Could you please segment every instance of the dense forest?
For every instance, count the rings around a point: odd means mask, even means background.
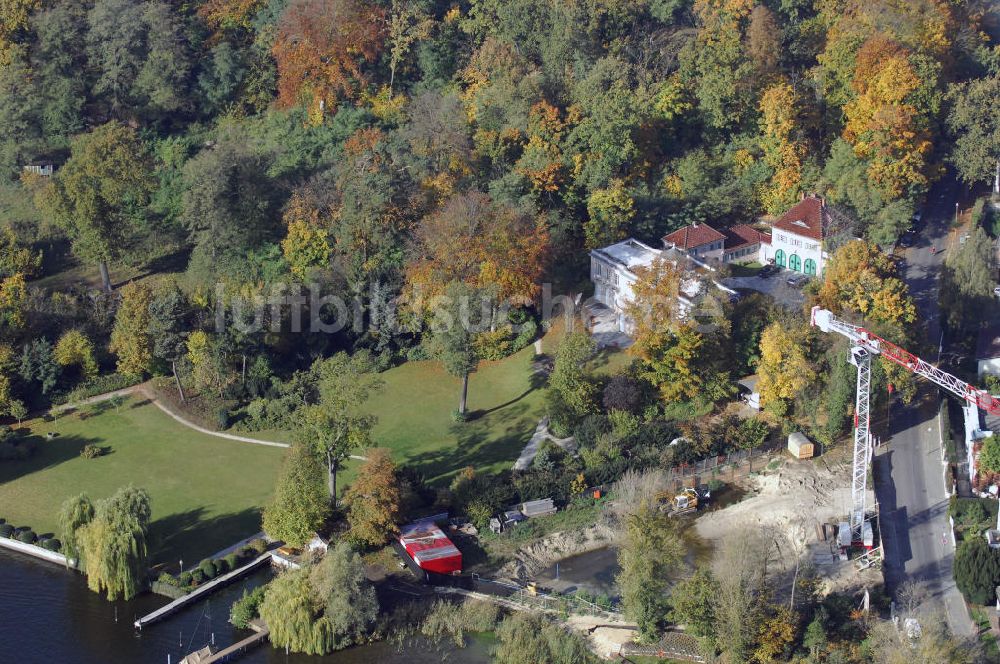
[[[187,291],[212,293],[217,281],[259,291],[272,282],[308,281],[361,300],[355,315],[366,319],[374,301],[441,293],[450,278],[496,288],[501,297],[530,302],[544,274],[565,285],[580,281],[586,250],[630,235],[649,240],[695,220],[727,226],[782,211],[803,192],[819,192],[855,216],[858,232],[877,244],[891,243],[906,227],[929,187],[952,162],[967,183],[992,180],[999,141],[992,114],[1000,88],[1000,59],[986,2],[906,1],[598,0],[474,0],[468,3],[337,0],[208,0],[203,2],[15,0],[4,4],[0,42],[0,168],[32,197],[39,216],[12,220],[19,242],[65,236],[79,261],[101,266],[110,287],[116,267],[182,263]],[[397,343],[379,337],[377,320],[349,342],[370,345]],[[24,165],[55,164],[52,179],[26,173]]]

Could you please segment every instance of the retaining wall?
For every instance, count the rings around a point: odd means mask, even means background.
[[[0,538],[0,547],[6,548],[12,550],[54,563],[64,566],[75,567],[75,560],[70,565],[63,554],[51,551],[38,546],[21,542],[17,540],[5,538]]]

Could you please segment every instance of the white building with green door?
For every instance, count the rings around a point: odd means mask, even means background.
[[[828,257],[827,244],[831,226],[831,213],[823,199],[815,196],[807,196],[781,216],[773,225],[771,236],[771,248],[774,264],[782,268],[812,276],[822,275]]]

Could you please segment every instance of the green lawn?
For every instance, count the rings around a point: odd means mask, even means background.
[[[460,394],[460,380],[447,374],[437,361],[413,361],[383,373],[384,387],[369,398],[366,408],[379,419],[372,435],[376,444],[391,449],[396,462],[411,465],[424,474],[428,481],[446,482],[457,470],[470,465],[479,470],[496,471],[511,465],[529,439],[542,415],[543,389],[542,381],[532,374],[533,349],[529,347],[500,362],[484,362],[470,378],[468,396],[469,422],[457,423],[452,420],[452,412],[457,408]]]
[[[381,373],[385,387],[369,398],[366,408],[379,419],[373,434],[376,445],[389,448],[396,462],[412,466],[423,473],[428,482],[444,484],[462,467],[472,466],[481,471],[498,471],[511,466],[529,440],[544,412],[544,380],[532,372],[534,349],[530,346],[499,362],[483,362],[470,379],[468,398],[469,422],[453,423],[452,412],[459,406],[460,380],[447,374],[438,361],[414,361]],[[604,352],[594,361],[595,368],[600,371],[616,369],[624,363],[626,355],[620,352]],[[543,352],[551,355],[560,330],[552,330],[543,341]],[[351,463],[344,473],[344,481],[349,481],[355,464]]]
[[[152,563],[168,562],[174,565],[183,557],[186,567],[221,549],[260,530],[259,508],[269,499],[285,450],[226,440],[200,434],[177,423],[148,402],[130,398],[117,412],[110,404],[101,404],[96,414],[82,419],[80,414],[64,414],[52,423],[36,420],[28,423],[38,447],[30,460],[0,462],[0,516],[17,525],[30,525],[37,533],[56,532],[58,508],[65,499],[84,491],[94,500],[111,495],[118,487],[131,483],[150,492],[153,517],[150,546]],[[95,459],[83,459],[78,453],[87,442],[111,447],[109,454]],[[52,441],[44,439],[49,430],[58,434]]]

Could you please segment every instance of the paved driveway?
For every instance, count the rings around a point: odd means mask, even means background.
[[[784,270],[768,278],[754,276],[746,277],[731,277],[721,280],[725,286],[738,290],[752,290],[764,293],[774,298],[776,302],[791,309],[798,311],[802,308],[805,298],[801,287],[797,288],[787,284],[787,279],[794,274],[801,274]]]

